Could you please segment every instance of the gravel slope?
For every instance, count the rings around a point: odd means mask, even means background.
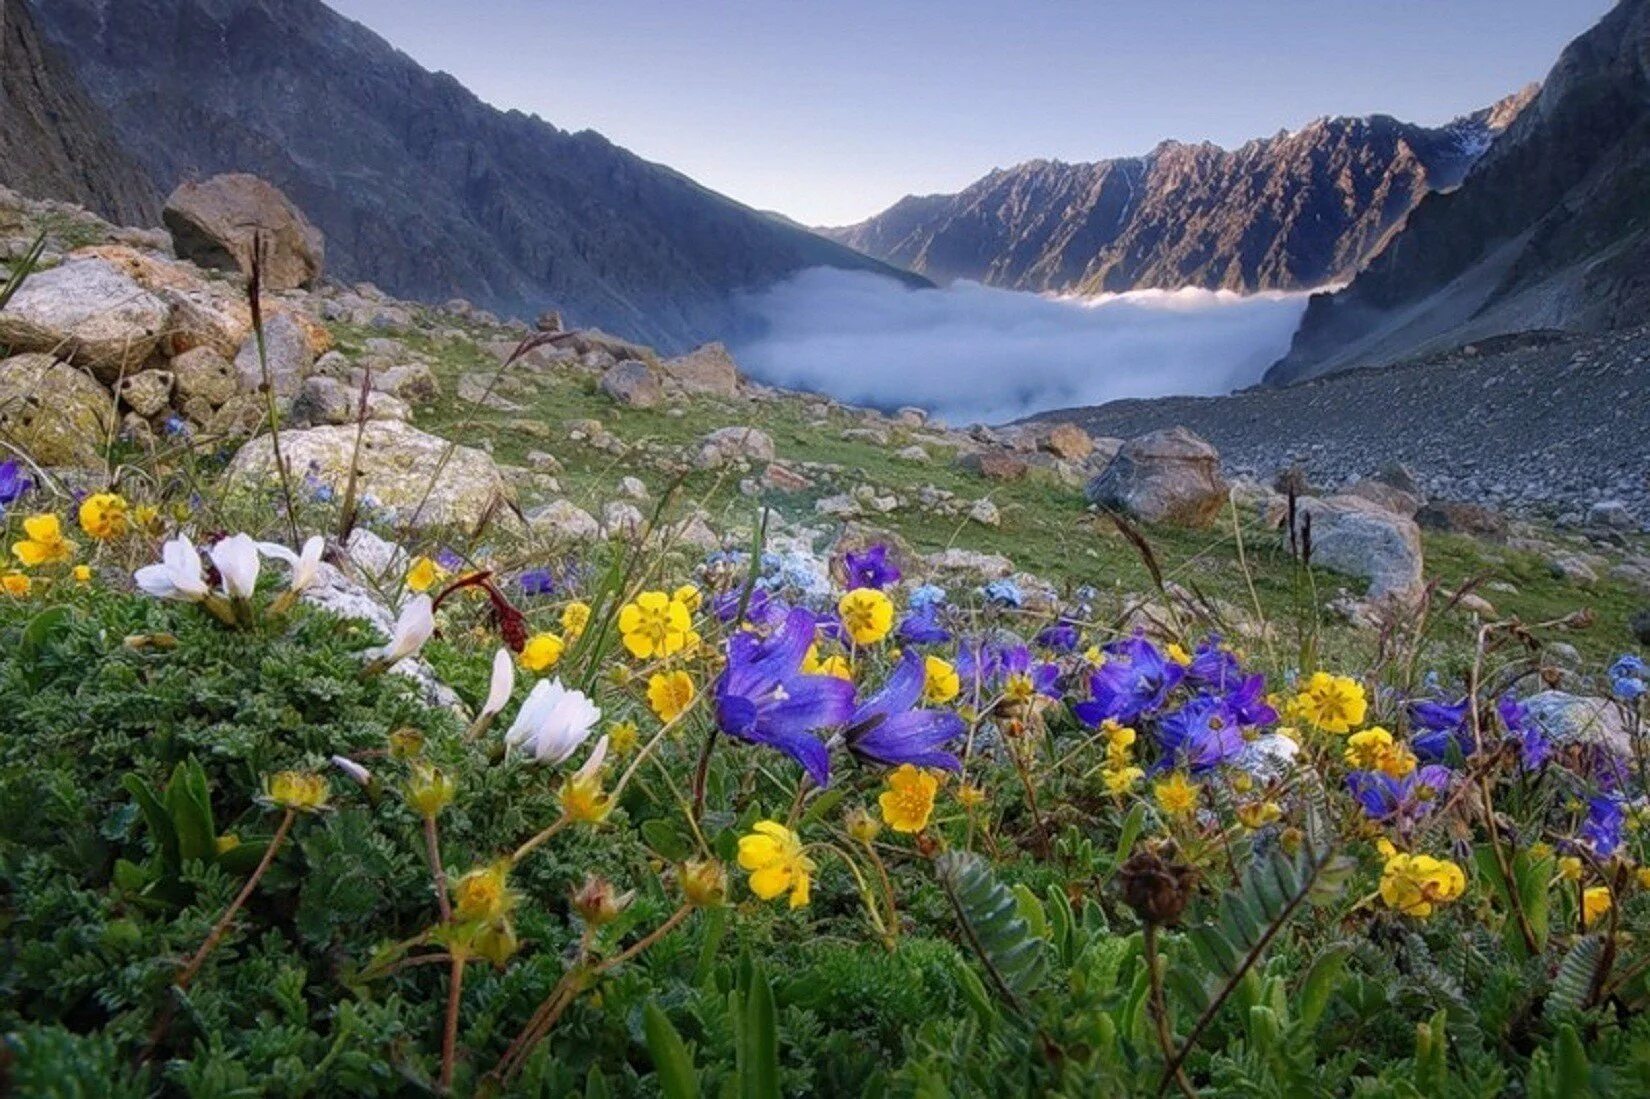
[[[1592,503],[1608,499],[1623,500],[1643,523],[1650,523],[1650,326],[1603,335],[1582,336],[1545,332],[1506,337],[1391,367],[1348,372],[1288,387],[1252,389],[1225,397],[1131,400],[1042,414],[1034,419],[1074,421],[1098,436],[1128,437],[1175,424],[1185,425],[1215,445],[1231,469],[1267,478],[1298,461],[1316,483],[1331,484],[1374,473],[1391,461],[1411,465],[1432,495],[1483,502],[1517,512],[1578,517]]]

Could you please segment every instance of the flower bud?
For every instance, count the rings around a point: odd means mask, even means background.
[[[596,875],[587,875],[582,885],[571,894],[571,902],[573,909],[590,928],[599,928],[609,923],[620,915],[635,897],[634,891],[619,894],[610,882]]]
[[[409,805],[424,818],[433,819],[452,801],[457,789],[457,782],[450,774],[423,761],[414,761],[406,786],[406,797]]]
[[[1191,898],[1197,875],[1196,869],[1188,865],[1168,862],[1152,848],[1142,848],[1134,853],[1121,867],[1118,875],[1125,901],[1143,922],[1156,925],[1171,926],[1175,924]]]
[[[681,865],[678,870],[678,878],[685,898],[689,904],[699,908],[711,908],[720,906],[725,900],[728,880],[726,869],[719,860],[692,860]]]
[[[875,839],[880,829],[878,821],[862,808],[857,807],[849,811],[846,817],[846,828],[851,837],[861,843],[869,844]]]
[[[491,922],[480,928],[473,937],[470,944],[476,955],[500,968],[519,948],[519,941],[511,921],[505,917]]]
[[[452,888],[455,918],[460,921],[497,919],[507,913],[513,905],[514,899],[508,888],[509,861],[500,861],[491,865],[471,870],[456,881]]]
[[[422,732],[410,726],[405,726],[392,731],[388,736],[388,749],[390,758],[400,760],[411,760],[422,754],[425,738]]]

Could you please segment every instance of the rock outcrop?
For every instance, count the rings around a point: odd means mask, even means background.
[[[324,271],[324,241],[322,235],[277,188],[262,179],[241,172],[216,176],[202,182],[185,181],[169,197],[162,215],[178,256],[205,268],[242,272],[250,277],[255,246],[261,249],[263,285],[272,292],[312,286]]]
[[[1418,595],[1422,587],[1423,555],[1420,531],[1413,520],[1362,497],[1343,495],[1320,499],[1309,497],[1298,500],[1298,520],[1303,523],[1310,517],[1311,565],[1368,581],[1367,598],[1377,601],[1392,600],[1407,601]]]
[[[32,274],[0,312],[0,344],[15,351],[51,353],[94,372],[105,382],[140,368],[159,343],[169,317],[168,307],[115,264],[99,258],[74,258],[56,267]]]

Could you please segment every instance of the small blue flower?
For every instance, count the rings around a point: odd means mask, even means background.
[[[536,568],[523,573],[519,579],[519,583],[523,593],[529,596],[546,596],[552,594],[556,588],[554,578],[550,570],[543,568]]]
[[[1017,609],[1023,605],[1023,594],[1018,585],[1009,579],[992,580],[984,586],[983,593],[988,602]]]
[[[1621,843],[1622,830],[1625,823],[1625,809],[1615,797],[1597,796],[1589,800],[1588,812],[1577,833],[1578,840],[1589,847],[1600,857],[1608,857],[1614,853]]]
[[[0,512],[14,503],[30,490],[32,486],[30,479],[22,475],[20,464],[15,460],[8,460],[0,464]]]
[[[1612,684],[1613,693],[1624,701],[1634,701],[1643,696],[1646,690],[1646,685],[1643,680],[1624,676],[1616,678]]]
[[[909,606],[914,609],[936,607],[946,602],[946,592],[941,588],[932,584],[923,584],[911,591],[908,600]]]
[[[966,725],[956,713],[946,710],[913,709],[922,696],[925,677],[923,656],[911,651],[904,656],[881,690],[856,707],[845,734],[849,751],[862,760],[891,767],[907,764],[959,771],[962,765],[956,756],[940,747],[966,732]]]
[[[1143,637],[1137,635],[1106,647],[1107,661],[1090,676],[1091,700],[1074,704],[1072,710],[1080,720],[1092,727],[1097,727],[1108,718],[1127,723],[1162,706],[1170,693],[1185,677],[1185,669],[1167,657]]]
[[[901,570],[892,562],[888,560],[888,547],[881,542],[870,546],[861,552],[850,552],[845,555],[844,568],[847,575],[846,585],[849,589],[860,588],[870,588],[881,590],[898,582],[902,576]]]
[[[937,644],[947,642],[953,636],[938,620],[936,607],[931,604],[919,608],[915,608],[901,620],[897,630],[897,636],[901,642],[909,644]]]
[[[1394,778],[1380,771],[1354,771],[1347,776],[1348,787],[1366,815],[1373,821],[1383,822],[1395,819],[1402,823],[1411,823],[1430,812],[1439,805],[1453,778],[1449,768],[1435,764],[1422,767],[1401,778]]]
[[[1650,668],[1643,659],[1636,654],[1622,654],[1609,668],[1609,675],[1613,678],[1631,677],[1644,679]]]

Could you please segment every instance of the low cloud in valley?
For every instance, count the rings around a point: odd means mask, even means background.
[[[1138,291],[1087,299],[1053,298],[959,282],[941,289],[910,289],[882,276],[820,268],[808,270],[745,301],[755,332],[734,348],[742,365],[756,378],[775,384],[819,390],[848,401],[886,408],[919,404],[955,422],[999,422],[1043,410],[1134,397],[1220,394],[1257,382],[1267,366],[1285,352],[1305,306],[1306,294],[1271,293],[1249,296],[1210,290]]]

